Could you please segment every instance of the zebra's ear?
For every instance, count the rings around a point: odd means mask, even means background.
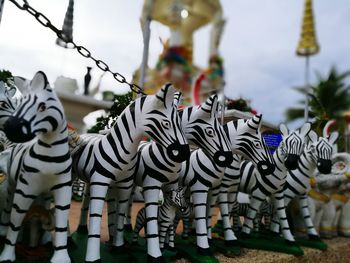
[[[336,140],[338,139],[339,133],[337,132],[332,132],[328,138],[328,142],[332,145],[335,144]]]
[[[248,127],[257,131],[259,131],[261,126],[262,120],[262,114],[258,114],[254,115],[251,119],[248,119],[247,124],[248,122]]]
[[[312,143],[313,143],[317,142],[318,138],[318,136],[315,131],[311,130],[310,131],[308,135],[308,136]]]
[[[172,108],[174,101],[174,95],[176,91],[172,84],[168,83],[164,85],[163,86],[157,93],[156,96],[158,105],[161,105],[167,109],[168,109]]]
[[[311,128],[311,124],[309,123],[305,123],[300,129],[300,134],[304,137],[310,132]]]
[[[181,92],[177,91],[176,93],[175,91],[174,98],[173,102],[175,107],[178,108],[179,105],[181,100],[182,94]]]
[[[7,88],[6,91],[5,91],[8,97],[12,98],[15,94],[17,90],[15,87],[11,86],[8,90]]]
[[[289,131],[287,126],[283,123],[281,123],[279,127],[280,130],[283,136],[283,137],[287,137],[289,135]]]
[[[48,85],[48,81],[46,76],[44,72],[40,71],[38,71],[34,76],[31,82],[30,83],[30,90],[33,91],[46,89],[46,88]]]
[[[215,95],[211,95],[206,101],[201,104],[200,109],[203,116],[207,116],[210,118],[211,118],[217,114],[218,110],[218,96],[214,94]]]
[[[30,80],[28,80],[24,78],[19,76],[16,76],[15,75],[14,80],[15,85],[22,94],[25,94],[29,92],[29,90]]]

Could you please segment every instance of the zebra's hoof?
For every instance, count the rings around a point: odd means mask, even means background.
[[[124,227],[124,231],[127,231],[132,232],[133,231],[132,226],[131,224],[125,224]]]
[[[79,225],[77,229],[77,233],[84,234],[88,234],[88,229],[87,225]]]
[[[124,243],[122,246],[111,246],[110,251],[111,253],[116,254],[120,254],[125,252],[126,246]]]
[[[163,249],[173,252],[177,252],[178,251],[174,248],[176,247],[172,247],[168,244],[165,244],[165,245]]]
[[[14,263],[15,261],[6,260],[4,261],[0,261],[0,263]]]
[[[85,263],[102,263],[101,259],[96,259],[98,260],[90,261],[85,261]]]
[[[275,237],[279,237],[280,234],[277,232],[271,231],[270,229],[269,234],[270,236]]]
[[[225,246],[230,247],[238,247],[239,245],[239,244],[238,240],[229,240],[225,241]]]
[[[289,246],[296,246],[296,242],[295,241],[285,240],[285,243]]]
[[[197,251],[199,255],[206,256],[212,256],[212,252],[211,252],[210,248],[202,248],[197,245]]]
[[[210,246],[211,245],[213,244],[213,240],[210,238],[208,238],[208,242]]]
[[[163,257],[164,256],[157,257],[153,257],[149,255],[147,255],[147,262],[150,263],[165,263],[165,261]]]
[[[314,235],[310,234],[308,236],[309,240],[316,241],[320,241],[321,240],[319,236],[318,235]]]

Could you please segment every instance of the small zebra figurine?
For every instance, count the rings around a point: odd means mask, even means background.
[[[170,248],[174,248],[174,240],[175,230],[174,223],[175,215],[177,210],[184,211],[188,209],[188,205],[185,199],[185,189],[180,187],[179,189],[173,190],[164,193],[164,203],[160,207],[158,213],[158,222],[160,233],[159,231],[160,239],[160,248],[163,249],[165,241],[167,234],[169,234],[169,244]],[[144,207],[139,210],[137,215],[136,222],[134,229],[133,242],[137,242],[138,237],[139,233],[143,227],[147,227],[146,209]]]
[[[50,87],[46,75],[42,72],[37,72],[29,85],[29,93],[24,96],[12,116],[5,122],[4,129],[7,137],[12,141],[20,143],[30,141],[29,143],[18,144],[12,148],[8,171],[9,177],[16,178],[17,183],[12,206],[10,223],[7,234],[4,248],[0,256],[0,261],[15,262],[15,246],[17,238],[23,219],[31,204],[39,194],[51,192],[54,196],[55,210],[55,246],[51,262],[71,262],[67,250],[67,226],[71,194],[71,166],[72,162],[69,151],[67,125],[63,108],[55,92]]]
[[[211,253],[209,246],[208,238],[211,238],[211,210],[214,206],[220,189],[221,180],[224,174],[225,169],[231,163],[223,163],[217,162],[200,149],[192,152],[189,162],[185,164],[183,169],[181,169],[180,183],[189,187],[193,203],[195,218],[197,246],[197,250],[200,255],[210,255]],[[251,119],[232,121],[223,126],[228,144],[233,152],[241,154],[255,163],[262,174],[269,174],[273,172],[274,167],[272,163],[272,158],[262,138],[260,130],[260,126],[262,115],[254,115]],[[228,245],[233,245],[237,243],[237,239],[234,234],[228,219],[224,226],[225,232],[225,240]]]
[[[309,208],[308,209],[307,193],[310,187],[310,178],[314,173],[317,167],[319,172],[326,174],[331,173],[331,161],[333,149],[333,144],[338,137],[338,133],[332,133],[329,138],[318,137],[316,133],[311,130],[308,135],[308,136],[311,141],[305,148],[303,153],[298,161],[298,168],[293,171],[288,171],[283,193],[285,206],[287,207],[291,200],[296,197],[299,197],[299,203],[304,220],[305,225],[308,233],[309,239],[314,240],[319,240],[319,236],[311,220]],[[271,225],[271,231],[278,235],[280,230],[280,224],[277,213],[275,211]],[[288,240],[288,243],[294,244],[295,240],[289,228],[283,229],[284,238]],[[283,221],[287,221],[286,217]]]
[[[267,197],[271,197],[273,203],[278,215],[283,230],[289,227],[286,218],[286,213],[283,198],[283,191],[287,175],[287,169],[296,169],[298,164],[298,160],[303,151],[305,138],[310,131],[311,127],[310,123],[305,123],[300,129],[293,132],[289,132],[287,127],[283,124],[280,125],[280,129],[283,139],[276,150],[273,155],[275,169],[273,173],[269,175],[261,175],[254,167],[252,162],[243,161],[240,166],[241,178],[238,191],[249,194],[250,198],[250,203],[247,215],[245,218],[242,230],[242,236],[250,234],[253,228],[253,222],[262,202],[266,201]],[[288,236],[284,236],[287,240]],[[232,210],[235,211],[235,206]]]
[[[130,194],[133,184],[133,177],[134,171],[137,165],[137,154],[139,144],[145,133],[167,150],[170,161],[177,162],[181,162],[185,160],[189,154],[189,146],[184,136],[180,125],[178,121],[177,109],[173,104],[175,89],[169,84],[165,84],[157,94],[153,95],[146,95],[138,98],[127,107],[118,118],[115,124],[106,135],[80,135],[82,140],[86,139],[86,143],[76,152],[72,155],[73,159],[73,169],[79,178],[89,183],[90,191],[90,202],[89,206],[90,210],[89,230],[86,258],[86,262],[96,262],[100,260],[100,236],[102,211],[107,191],[111,183],[122,183],[122,187],[118,187],[118,191],[122,199],[118,201],[124,204],[124,211],[126,210]]]
[[[134,183],[138,186],[142,187],[146,206],[146,214],[149,219],[147,222],[147,243],[149,260],[153,259],[157,260],[161,255],[161,251],[159,246],[157,216],[158,207],[155,203],[159,195],[160,188],[164,192],[168,192],[178,187],[179,174],[182,164],[171,161],[165,148],[155,142],[142,144],[139,148],[139,159],[134,178]],[[181,117],[181,126],[186,138],[191,144],[201,148],[216,161],[222,164],[229,163],[232,157],[232,153],[223,136],[224,132],[216,117],[218,110],[218,99],[216,95],[212,95],[203,103],[199,106],[195,106],[186,108],[180,113]],[[123,231],[124,218],[120,216],[124,211],[121,206],[123,204],[118,204],[116,237],[114,243],[115,247],[120,247]],[[180,96],[175,96],[174,103],[177,106],[180,100]],[[113,192],[118,194],[121,192],[116,190]],[[112,187],[119,187],[119,184]]]

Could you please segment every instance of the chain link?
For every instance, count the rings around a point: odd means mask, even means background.
[[[43,14],[39,12],[29,5],[26,0],[22,0],[22,4],[14,0],[8,0],[11,2],[18,8],[24,11],[26,11],[30,14],[42,25],[52,30],[57,36],[59,38],[66,42],[68,45],[74,49],[76,49],[79,54],[84,57],[93,60],[98,68],[104,72],[108,72],[112,74],[115,80],[122,84],[127,84],[131,90],[137,94],[146,94],[142,90],[142,88],[137,85],[133,83],[128,82],[124,76],[120,73],[111,71],[108,65],[104,61],[94,58],[89,50],[83,46],[77,44],[66,36],[63,31],[54,26],[48,18]]]

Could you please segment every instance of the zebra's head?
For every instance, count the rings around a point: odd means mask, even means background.
[[[64,111],[62,106],[54,91],[51,89],[46,76],[43,72],[39,71],[35,75],[26,88],[26,90],[17,108],[9,119],[5,122],[4,129],[7,137],[14,142],[20,143],[28,141],[41,134],[55,132],[66,123],[64,115]]]
[[[238,121],[231,121],[224,125],[224,129],[228,136],[231,143],[232,149],[233,152],[241,155],[247,159],[252,161],[255,165],[261,175],[268,175],[274,173],[275,165],[272,156],[266,145],[261,133],[260,128],[262,120],[262,114],[258,114],[247,120],[241,119],[236,120]]]
[[[225,167],[232,163],[233,158],[231,146],[224,131],[222,126],[218,120],[218,99],[217,95],[213,95],[199,106],[195,106],[184,109],[180,116],[185,135],[189,142],[199,147],[210,156],[212,157],[214,161],[218,166]]]
[[[12,114],[15,110],[17,105],[16,104],[17,100],[13,98],[16,92],[16,88],[12,86],[11,87],[7,87],[7,85],[2,81],[0,81],[0,129],[2,130],[4,126],[4,124],[7,120]]]
[[[300,156],[303,152],[304,148],[304,142],[307,135],[311,129],[311,123],[305,123],[301,128],[295,131],[291,132],[290,133],[288,129],[285,124],[280,124],[280,130],[282,134],[283,139],[280,145],[285,157],[284,163],[287,169],[292,170],[297,169],[298,165],[298,161]]]
[[[169,197],[173,205],[174,205],[182,212],[186,211],[187,208],[188,210],[188,204],[185,197],[185,188],[179,187],[178,189],[174,190],[172,190],[170,195]]]
[[[333,145],[337,139],[338,137],[338,132],[333,132],[327,137],[318,137],[316,133],[315,132],[311,130],[308,137],[309,137],[310,141],[310,142],[306,149],[315,163],[316,163],[318,171],[322,174],[329,174],[331,171],[332,165]]]
[[[140,98],[140,104],[144,116],[135,116],[139,118],[145,133],[151,137],[155,141],[167,149],[167,154],[172,161],[180,163],[188,159],[190,155],[190,149],[182,129],[180,120],[177,109],[177,105],[174,104],[175,88],[170,84],[166,84],[161,88],[159,92],[154,95],[148,95],[146,100],[145,96]]]

